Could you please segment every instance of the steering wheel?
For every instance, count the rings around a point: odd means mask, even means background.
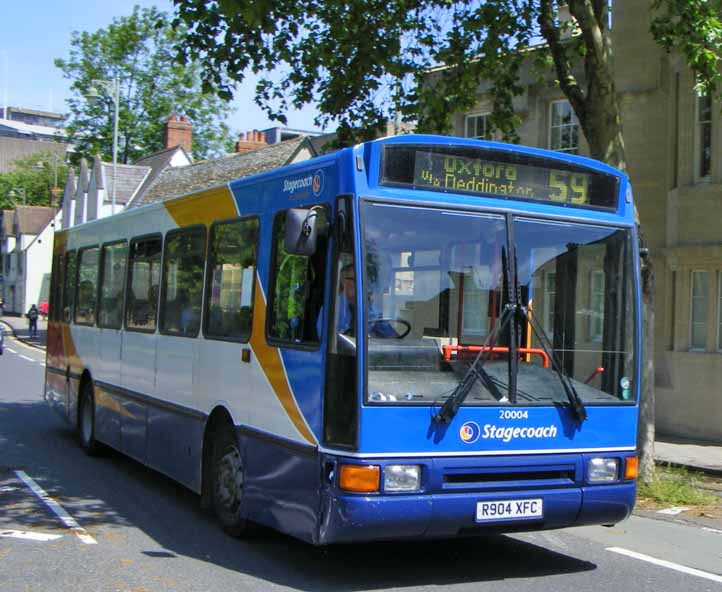
[[[411,329],[411,324],[405,320],[397,318],[377,318],[379,319],[374,319],[369,322],[369,331],[373,332],[375,327],[382,323],[398,325],[403,326],[403,331],[397,331],[395,326],[388,326],[395,334],[386,337],[394,337],[398,339],[402,339],[410,333]],[[385,337],[382,332],[377,331],[377,336]]]

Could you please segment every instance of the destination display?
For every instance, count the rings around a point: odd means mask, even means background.
[[[591,170],[587,171],[548,159],[525,156],[526,162],[520,162],[512,155],[484,150],[463,149],[463,155],[459,149],[440,147],[397,148],[389,147],[385,156],[383,182],[400,183],[418,188],[504,198],[532,200],[562,205],[616,209],[617,201],[617,182],[613,176]]]

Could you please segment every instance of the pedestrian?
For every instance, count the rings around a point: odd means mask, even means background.
[[[28,319],[29,325],[29,333],[30,338],[37,338],[37,324],[39,313],[37,306],[33,304],[26,315]]]

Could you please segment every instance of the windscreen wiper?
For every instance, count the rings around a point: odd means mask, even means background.
[[[508,300],[498,324],[493,329],[461,381],[433,418],[434,423],[449,423],[456,414],[471,390],[475,381],[479,378],[496,399],[501,399],[498,389],[489,376],[482,368],[493,348],[497,334],[501,334],[507,325],[511,323],[509,357],[509,381],[508,385],[509,399],[512,403],[516,401],[516,381],[518,370],[518,360],[516,344],[517,323],[519,317],[528,322],[545,352],[552,359],[552,364],[564,389],[574,416],[579,422],[583,422],[587,417],[584,405],[569,377],[564,373],[546,336],[529,309],[521,304],[521,291],[517,275],[516,252],[514,247],[513,257],[507,257],[502,249],[502,260]]]
[[[483,368],[484,364],[493,350],[497,335],[502,334],[508,323],[516,324],[516,304],[511,285],[512,276],[509,261],[502,247],[502,265],[504,276],[504,282],[507,288],[508,301],[504,308],[499,321],[490,332],[486,340],[462,379],[449,397],[433,417],[434,423],[449,423],[457,413],[459,408],[468,395],[475,381],[479,378],[482,383],[497,400],[502,400],[503,396],[499,391],[497,386]],[[511,352],[516,348],[510,348],[510,360]]]

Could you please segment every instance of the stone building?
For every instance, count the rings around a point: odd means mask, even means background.
[[[696,91],[694,75],[681,57],[657,46],[649,31],[650,14],[647,0],[618,0],[613,3],[612,34],[615,59],[615,80],[621,103],[628,168],[644,234],[656,268],[655,360],[656,409],[658,433],[722,443],[722,106]],[[537,81],[527,64],[521,76],[526,90],[513,104],[522,121],[520,130],[521,144],[589,155],[588,148],[568,102],[549,76],[546,83]],[[454,135],[491,139],[487,124],[491,105],[481,84],[477,106],[469,112],[454,115]]]

